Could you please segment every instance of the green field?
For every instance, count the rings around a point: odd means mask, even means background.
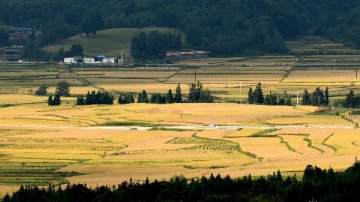
[[[81,44],[84,49],[84,53],[89,56],[105,55],[112,56],[121,56],[123,52],[130,53],[131,39],[137,34],[141,32],[159,31],[162,32],[167,33],[174,30],[167,28],[150,27],[148,28],[117,28],[98,31],[96,35],[87,37],[85,34],[74,36],[70,38],[63,40],[57,44],[51,45],[44,48],[44,50],[55,53],[60,49],[63,48],[65,51],[70,49],[73,44]]]

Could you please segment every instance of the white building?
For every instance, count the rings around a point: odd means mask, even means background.
[[[64,58],[64,63],[67,64],[76,64],[77,62],[77,58],[73,57],[68,57],[70,58]]]
[[[108,63],[115,64],[115,57],[106,57],[102,59],[102,63]]]
[[[95,59],[90,57],[84,57],[83,60],[84,63],[87,64],[95,64]]]

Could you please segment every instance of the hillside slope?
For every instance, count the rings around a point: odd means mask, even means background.
[[[125,52],[129,53],[130,51],[131,41],[132,37],[141,32],[145,32],[156,31],[167,33],[172,31],[175,32],[176,30],[171,29],[167,28],[153,27],[149,28],[116,28],[103,30],[98,32],[95,36],[91,36],[87,37],[85,34],[79,35],[74,36],[63,40],[59,43],[48,46],[43,49],[49,52],[56,53],[60,49],[69,50],[73,44],[80,44],[83,46],[85,55],[91,56],[104,55],[114,56],[118,56]]]

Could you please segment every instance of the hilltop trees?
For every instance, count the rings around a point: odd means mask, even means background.
[[[88,37],[90,34],[95,35],[97,31],[103,29],[105,24],[103,19],[102,16],[97,13],[89,13],[89,14],[85,16],[81,23],[81,31],[87,35]]]
[[[166,56],[166,51],[171,50],[180,50],[182,46],[181,33],[176,34],[168,33],[169,34],[164,34],[157,31],[152,31],[148,33],[147,32],[143,32],[137,35],[132,39],[131,44],[131,53],[134,58],[141,60],[161,59]]]

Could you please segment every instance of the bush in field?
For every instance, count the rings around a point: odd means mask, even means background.
[[[42,85],[35,91],[35,95],[42,96],[46,96],[48,92],[47,91],[48,87],[44,84]]]
[[[57,93],[54,97],[54,98],[51,96],[49,96],[48,101],[47,100],[49,106],[57,106],[61,105],[61,96],[58,94]]]
[[[70,85],[69,83],[65,81],[62,81],[58,83],[57,86],[56,90],[56,94],[59,94],[60,96],[64,96],[66,97],[70,95]]]

